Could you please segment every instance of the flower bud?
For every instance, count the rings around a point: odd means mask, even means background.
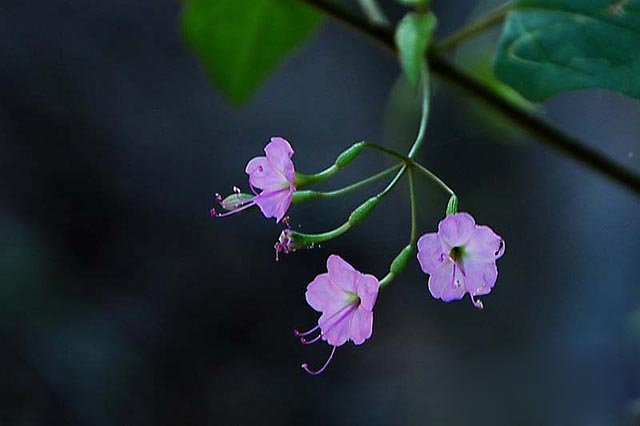
[[[349,217],[348,222],[350,226],[354,226],[362,222],[378,204],[380,200],[378,197],[371,197],[366,201],[359,206],[351,213]]]
[[[362,151],[365,147],[365,142],[360,142],[355,144],[348,148],[339,155],[335,161],[335,165],[340,169],[345,167],[349,165]]]
[[[232,211],[237,209],[243,206],[248,202],[252,200],[255,196],[251,194],[242,193],[240,192],[236,192],[219,201],[222,208],[228,211]]]

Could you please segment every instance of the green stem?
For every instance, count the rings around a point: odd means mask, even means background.
[[[408,157],[393,150],[377,144],[368,142],[364,142],[366,148],[372,149],[389,155],[397,158],[403,161],[407,161]]]
[[[510,3],[506,3],[474,21],[463,28],[446,37],[439,42],[435,44],[434,49],[437,51],[445,51],[455,48],[469,39],[474,37],[480,33],[494,26],[503,23],[510,8]]]
[[[376,195],[376,198],[381,199],[389,193],[396,185],[407,169],[407,165],[405,164],[404,163],[399,171],[390,182],[381,192]]]
[[[325,181],[337,173],[341,169],[334,164],[320,172],[313,174],[308,174],[296,173],[296,187],[300,188]]]
[[[359,5],[361,7],[371,23],[381,26],[388,26],[389,22],[387,18],[382,10],[375,0],[358,0]]]
[[[417,223],[417,194],[415,182],[414,170],[412,167],[409,171],[409,186],[410,192],[411,214],[411,222],[410,245],[412,246],[416,243],[417,239],[418,226]]]
[[[399,164],[374,175],[345,187],[331,191],[325,191],[327,192],[304,190],[294,192],[292,202],[294,203],[298,203],[320,198],[329,198],[341,196],[350,193],[379,180],[398,170],[403,165]]]
[[[452,189],[448,186],[436,175],[423,166],[418,163],[414,162],[411,164],[421,172],[436,183],[447,192],[452,196],[456,195]]]
[[[398,274],[405,268],[413,254],[415,245],[417,240],[417,194],[415,184],[414,169],[410,168],[408,173],[409,179],[409,184],[411,207],[411,223],[410,240],[407,246],[404,247],[392,262],[389,272],[380,281],[380,288],[382,289],[389,285]]]
[[[533,135],[538,137],[539,142],[546,144],[562,154],[582,164],[637,193],[640,193],[640,175],[633,171],[609,159],[597,151],[587,146],[579,140],[567,134],[527,111],[506,97],[502,96],[484,82],[460,69],[446,60],[431,47],[427,56],[431,71],[450,83],[455,85],[475,97],[487,103],[496,110]],[[397,55],[393,34],[390,29],[372,25],[346,10],[342,7],[327,0],[299,0],[308,4],[355,30],[374,40],[389,53]]]
[[[422,101],[421,121],[417,137],[408,154],[408,159],[413,159],[417,153],[425,138],[430,107],[430,84],[429,69],[426,61],[423,61],[421,68]]]

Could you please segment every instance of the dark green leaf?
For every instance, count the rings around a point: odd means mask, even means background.
[[[397,2],[405,6],[412,7],[420,7],[424,8],[428,6],[429,2],[429,0],[397,0]]]
[[[640,99],[640,0],[520,0],[515,2],[507,18],[495,63],[496,74],[501,80],[510,85],[530,100],[540,101],[561,92],[587,88],[603,88],[620,92]]]
[[[184,6],[182,17],[182,29],[186,40],[202,61],[208,73],[217,86],[228,99],[237,105],[245,102],[264,81],[279,63],[294,49],[302,44],[317,26],[320,20],[319,14],[302,2],[287,0],[187,0]]]
[[[395,35],[395,42],[398,48],[401,66],[411,84],[416,85],[419,80],[421,66],[423,61],[437,23],[435,16],[431,13],[427,14],[420,14],[411,12],[406,14],[404,18],[399,22]]]

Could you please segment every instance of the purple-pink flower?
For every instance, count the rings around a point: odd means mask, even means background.
[[[254,195],[244,197],[230,209],[223,205],[224,209],[231,210],[226,213],[218,213],[215,209],[211,209],[211,216],[221,217],[236,213],[257,205],[266,218],[275,217],[277,222],[281,221],[290,206],[293,194],[296,188],[295,183],[295,169],[291,158],[294,152],[288,141],[280,137],[273,137],[264,149],[266,156],[256,157],[249,161],[245,170],[249,177],[249,184]],[[256,189],[261,190],[259,193]]]
[[[315,310],[322,313],[317,326],[306,332],[295,331],[296,336],[300,337],[301,342],[305,344],[315,343],[321,339],[333,347],[330,356],[323,366],[317,371],[310,370],[306,364],[302,364],[302,368],[309,373],[314,375],[322,373],[327,367],[335,354],[336,348],[351,340],[355,345],[359,345],[372,336],[373,318],[373,310],[379,290],[379,281],[372,275],[364,274],[356,270],[339,256],[331,254],[327,261],[327,273],[320,274],[307,286],[306,299],[309,305]],[[317,332],[317,336],[309,339],[307,337]]]
[[[468,292],[474,305],[478,308],[482,308],[483,304],[476,296],[489,294],[495,283],[498,275],[496,260],[503,255],[505,248],[504,241],[487,226],[477,226],[472,216],[467,213],[456,213],[448,216],[439,223],[438,232],[425,234],[418,241],[418,260],[423,271],[429,275],[428,287],[433,297],[447,302],[461,299]]]

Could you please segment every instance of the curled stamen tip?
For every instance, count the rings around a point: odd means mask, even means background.
[[[293,330],[294,336],[299,337],[304,333],[302,333],[296,329]]]
[[[304,364],[301,364],[301,368],[309,374],[314,376],[317,375],[321,374],[324,370],[324,368],[320,369],[321,370],[315,371],[311,370],[306,363],[302,363]]]
[[[211,207],[210,212],[211,217],[216,217],[217,215],[217,213],[215,209],[213,207],[212,209]]]
[[[239,187],[235,186],[234,185],[232,189],[234,193],[239,194],[241,193],[241,191]]]

